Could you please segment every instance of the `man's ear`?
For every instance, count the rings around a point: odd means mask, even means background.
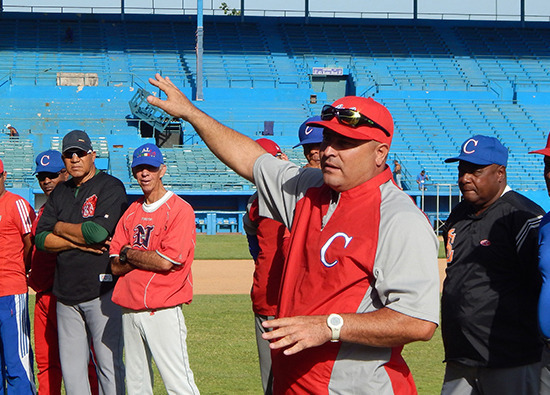
[[[378,144],[375,150],[376,156],[376,163],[377,167],[380,167],[385,165],[389,151],[389,145],[385,143],[381,143],[379,144]]]
[[[166,174],[167,170],[167,166],[165,164],[161,164],[160,171],[159,169],[160,177],[161,178]]]
[[[497,173],[499,182],[506,182],[506,167],[502,165],[500,165],[497,170]]]

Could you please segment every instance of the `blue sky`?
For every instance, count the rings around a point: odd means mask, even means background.
[[[418,0],[418,10],[420,14],[438,19],[471,19],[512,20],[517,19],[520,13],[520,0]],[[357,16],[357,12],[364,12],[374,17],[380,17],[407,18],[412,12],[413,0],[372,1],[342,0],[338,2],[331,0],[310,0],[310,11],[313,16],[331,16],[333,12],[338,11],[337,16]],[[104,8],[116,12],[113,7],[120,4],[120,0],[3,0],[3,4],[6,11],[26,11],[28,7],[34,7],[35,11],[42,12],[52,11],[59,12],[58,7],[63,7],[65,11],[79,11],[76,7],[83,7],[80,11],[85,12],[91,8],[97,9]],[[304,1],[288,0],[279,0],[275,2],[267,2],[263,0],[245,0],[245,7],[249,15],[267,14],[273,16],[282,16],[284,11],[288,15],[303,16]],[[126,9],[134,9],[134,12],[148,13],[153,6],[160,10],[165,9],[167,13],[174,13],[168,9],[177,10],[183,7],[187,9],[196,9],[197,0],[125,0]],[[525,0],[527,20],[550,21],[550,0]],[[213,9],[216,13],[221,12],[218,8],[222,0],[203,0],[206,14],[211,14]],[[240,0],[224,0],[232,8],[240,8]]]

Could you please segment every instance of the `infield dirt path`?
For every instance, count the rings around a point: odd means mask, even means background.
[[[252,278],[254,267],[253,260],[195,260],[192,267],[194,283],[194,294],[249,294],[252,283]],[[439,259],[439,270],[441,282],[444,280],[445,259]]]

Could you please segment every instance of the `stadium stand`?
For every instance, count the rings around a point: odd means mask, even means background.
[[[549,111],[550,85],[550,30],[545,24],[529,23],[525,28],[513,23],[436,21],[313,19],[248,17],[244,22],[236,18],[206,17],[203,67],[205,100],[195,104],[229,126],[252,137],[271,136],[293,160],[303,164],[301,149],[290,148],[297,143],[297,129],[305,118],[319,113],[322,105],[343,94],[372,96],[386,105],[394,115],[396,130],[391,154],[401,162],[412,197],[425,199],[415,187],[414,177],[425,168],[433,184],[456,186],[456,167],[442,164],[443,159],[456,153],[462,141],[473,134],[487,134],[500,138],[510,150],[509,183],[516,189],[539,191],[544,188],[540,174],[541,160],[526,153],[543,145],[550,127]],[[165,16],[129,16],[123,21],[113,15],[48,15],[5,13],[0,28],[0,123],[16,125],[21,137],[17,140],[2,135],[0,156],[6,164],[9,187],[26,187],[39,192],[32,174],[34,152],[58,147],[63,134],[75,128],[88,131],[98,152],[98,166],[121,178],[132,195],[140,192],[129,167],[132,149],[146,141],[154,141],[161,146],[168,168],[165,185],[180,194],[197,197],[198,230],[241,231],[238,214],[219,215],[217,220],[208,219],[206,213],[241,213],[255,188],[215,159],[187,123],[176,121],[163,131],[155,130],[131,111],[128,103],[140,89],[151,90],[146,81],[157,71],[168,76],[192,98],[196,89],[195,20]],[[314,68],[336,70],[338,75],[314,74]],[[434,185],[425,194],[436,194]],[[66,29],[73,31],[69,40]],[[449,194],[457,196],[456,188]]]

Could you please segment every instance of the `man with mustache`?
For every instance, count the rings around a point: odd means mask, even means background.
[[[127,207],[127,198],[122,181],[95,168],[96,153],[93,148],[88,134],[80,130],[73,130],[64,136],[62,143],[62,156],[67,172],[73,177],[56,187],[49,196],[36,230],[35,245],[39,249],[58,253],[53,288],[53,292],[57,299],[57,311],[60,359],[66,394],[92,394],[88,376],[88,366],[91,346],[93,346],[99,384],[102,394],[124,394],[124,367],[122,357],[122,315],[120,307],[112,302],[111,297],[117,278],[112,274],[107,248],[118,220]],[[67,241],[80,247],[65,249]],[[90,247],[101,252],[84,251],[81,247]]]
[[[419,340],[429,340],[436,329],[438,318],[439,283],[436,258],[438,242],[428,221],[407,195],[396,187],[386,161],[393,134],[393,120],[388,110],[371,98],[345,97],[323,108],[320,120],[309,125],[324,128],[324,140],[320,147],[321,169],[302,168],[290,162],[277,160],[251,139],[221,124],[195,107],[170,80],[157,74],[150,82],[167,94],[166,101],[149,95],[148,102],[190,123],[213,152],[227,165],[257,186],[260,215],[278,220],[291,230],[290,249],[284,269],[277,318],[262,324],[273,331],[264,333],[263,338],[271,341],[274,382],[274,393],[328,393],[415,394],[416,390],[412,377],[400,353],[404,344]]]
[[[38,370],[37,375],[39,394],[44,395],[52,395],[61,394],[62,378],[61,367],[59,357],[59,349],[57,329],[56,298],[52,292],[54,277],[54,272],[57,259],[56,254],[38,250],[33,245],[30,273],[28,277],[28,284],[36,293],[35,298],[34,321],[35,357]],[[56,186],[66,181],[69,176],[67,172],[60,152],[52,149],[39,153],[35,159],[36,167],[35,172],[39,185],[47,198]],[[94,363],[90,361],[88,369],[92,395],[98,395],[97,377]],[[87,251],[102,254],[101,249],[95,250],[89,247],[75,244],[65,239],[65,249],[82,248]],[[33,222],[32,234],[34,238],[37,225],[44,209],[44,204],[38,211],[37,217]]]

